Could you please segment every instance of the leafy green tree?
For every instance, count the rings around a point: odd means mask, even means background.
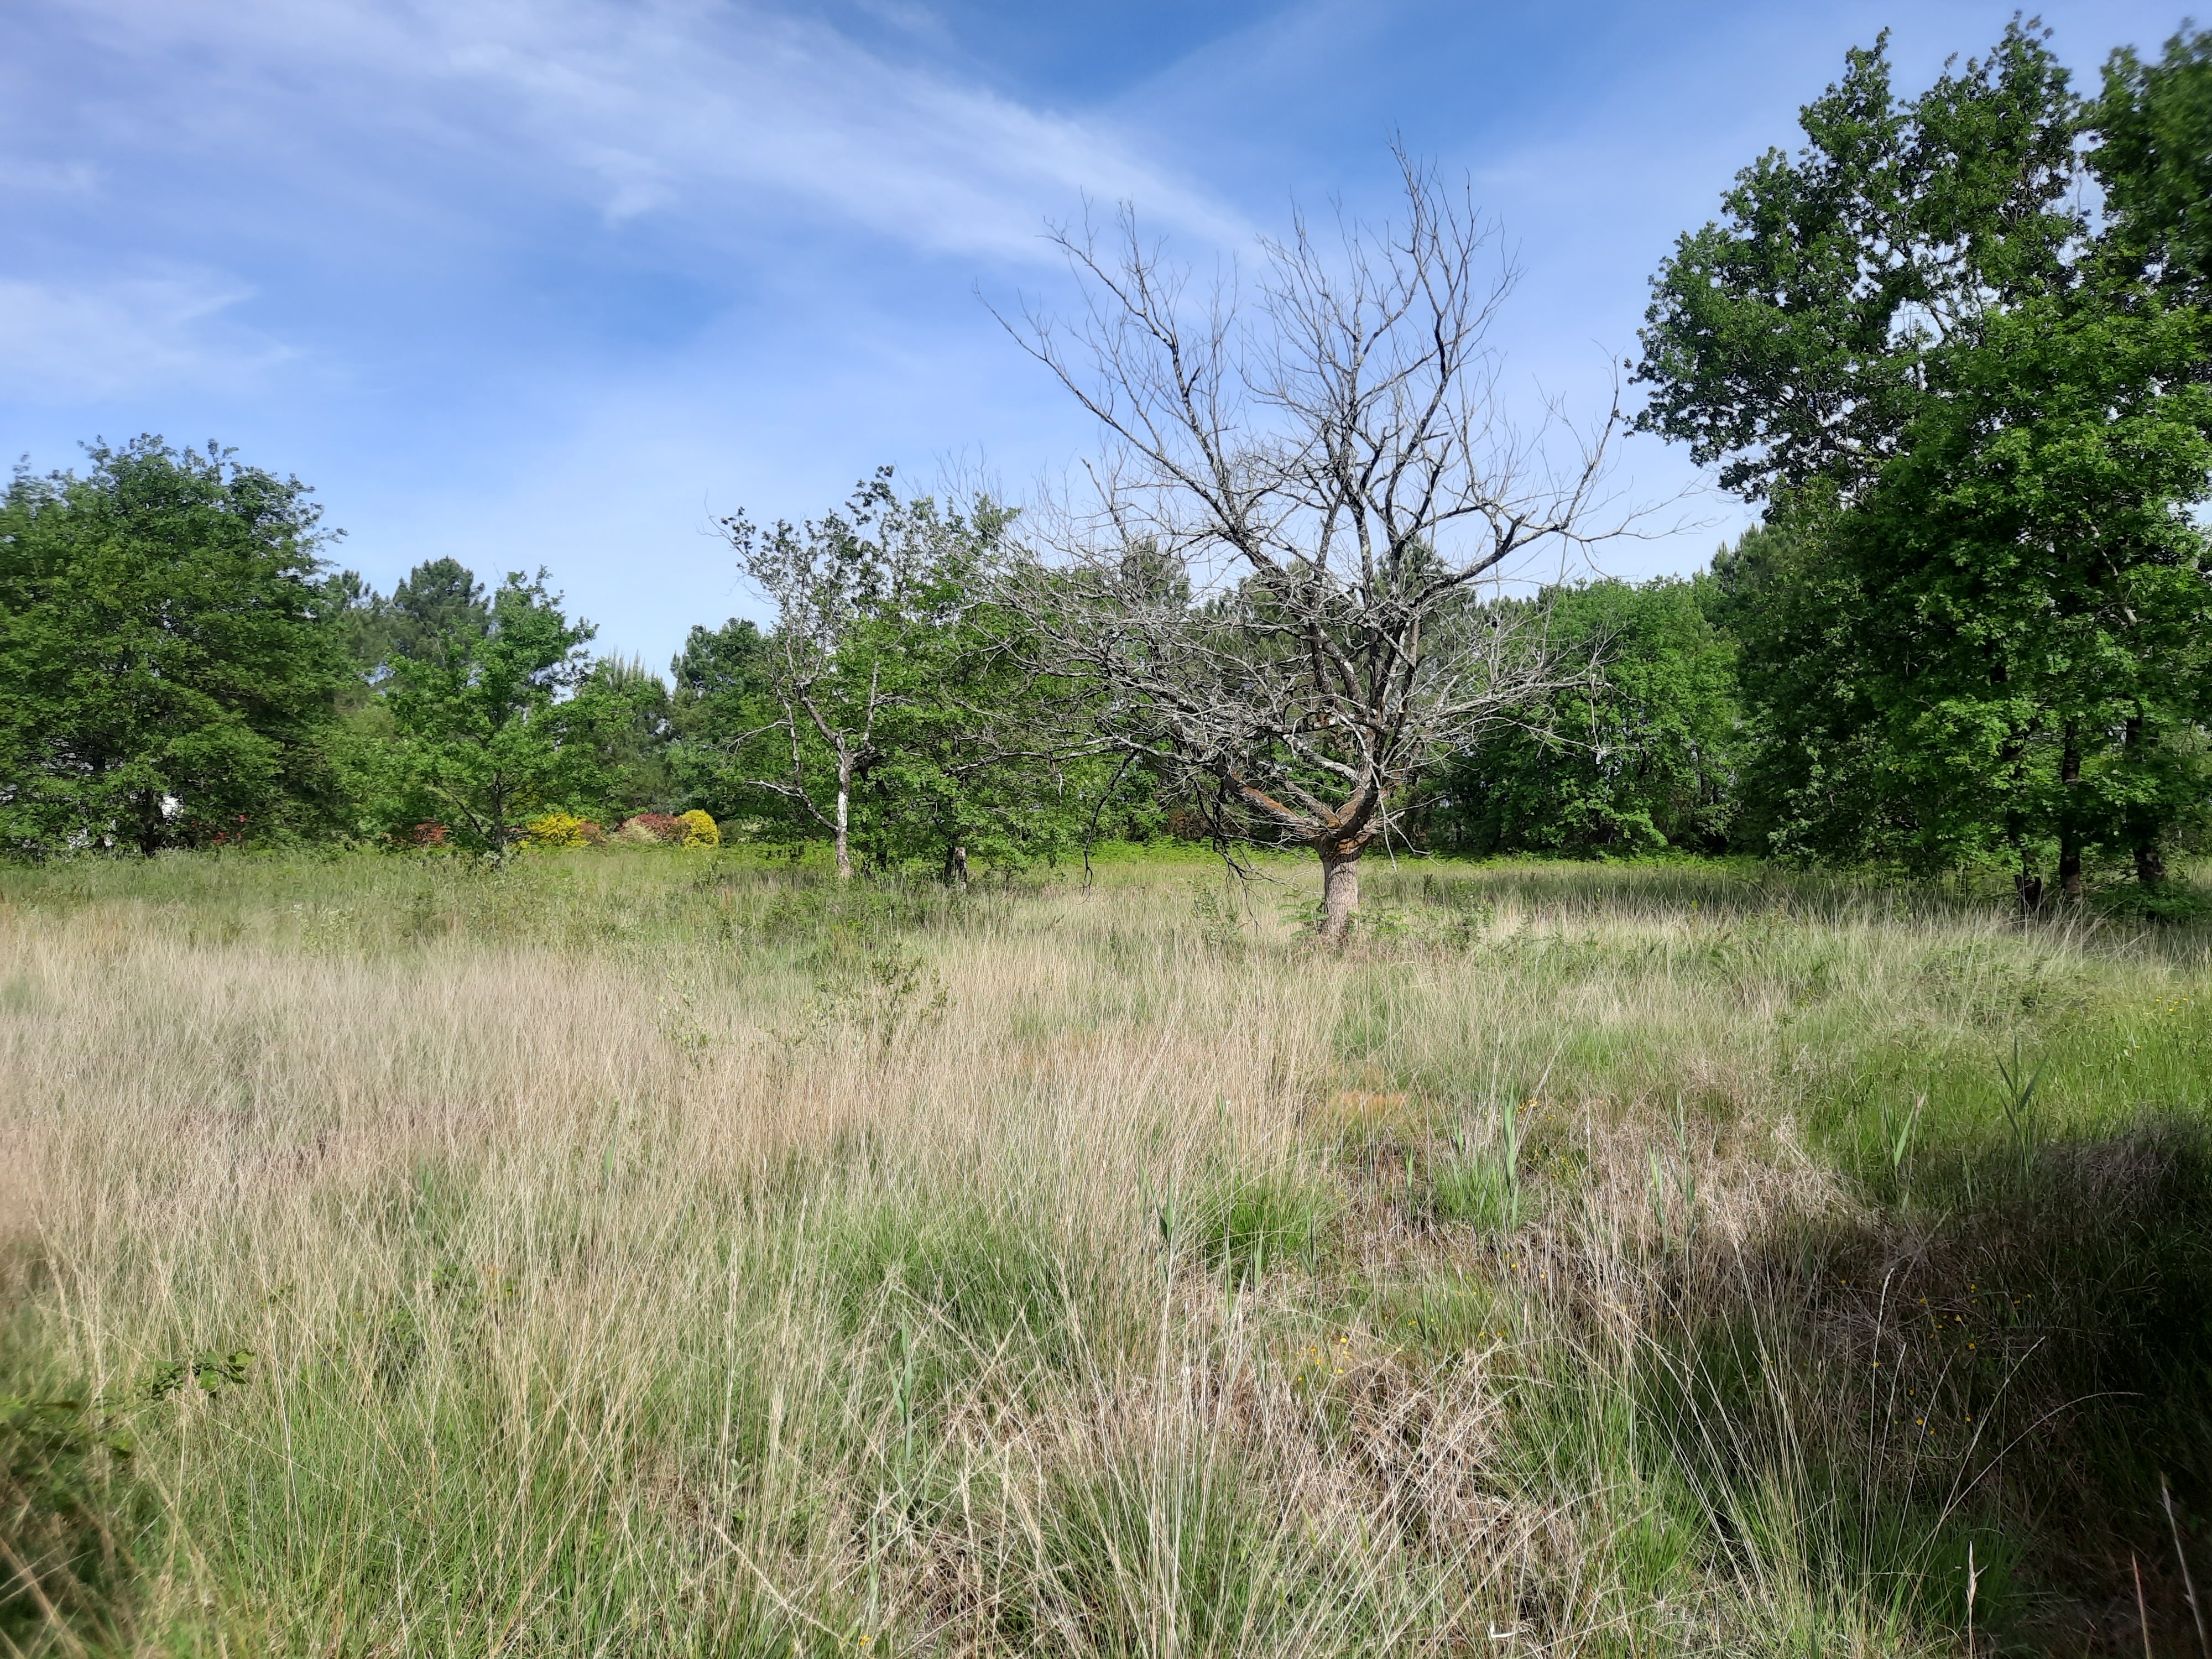
[[[1763,811],[1776,848],[1833,856],[1893,856],[1923,869],[2000,856],[2014,864],[2024,899],[2039,899],[2046,855],[2069,897],[2081,896],[2087,851],[2128,845],[2147,884],[2162,876],[2159,842],[2197,788],[2177,738],[2203,718],[2203,675],[2188,672],[2210,612],[2192,505],[2206,496],[2212,411],[2202,396],[2207,336],[2201,314],[2156,294],[2081,208],[2082,108],[2039,36],[2015,23],[1990,58],[1947,73],[1916,100],[1893,97],[1881,48],[1851,55],[1844,81],[1806,110],[1804,155],[1763,158],[1725,198],[1729,221],[1686,237],[1657,278],[1638,378],[1654,388],[1644,425],[1686,441],[1745,495],[1765,499],[1778,539],[1742,561],[1729,597],[1745,638],[1745,679],[1777,750],[1753,777],[1779,790]]]
[[[780,769],[787,752],[778,730],[782,708],[774,693],[769,640],[751,620],[732,618],[718,629],[695,624],[672,665],[668,764],[685,802],[719,818],[744,821],[803,837],[809,822],[792,814],[784,798],[754,786],[752,777]]]
[[[341,714],[351,716],[367,707],[373,698],[375,684],[389,657],[389,621],[385,600],[357,571],[346,568],[326,574],[321,584],[321,610],[334,635],[338,653],[346,671],[337,699]]]
[[[392,661],[386,698],[396,743],[394,792],[383,816],[396,827],[433,818],[447,824],[460,844],[501,854],[508,846],[522,817],[535,812],[602,799],[609,792],[605,721],[616,709],[613,698],[565,697],[588,672],[584,647],[596,631],[589,623],[568,620],[541,570],[535,578],[511,572],[480,611],[472,602],[428,611],[439,626],[424,626]],[[433,567],[419,567],[410,583],[429,572],[435,592],[449,598],[458,590]]]
[[[1850,494],[1905,448],[1906,430],[1940,388],[1930,383],[1941,357],[1986,317],[2064,283],[2069,250],[2084,229],[2076,200],[2078,105],[2042,38],[2015,22],[1990,57],[1947,72],[1915,100],[1893,93],[1884,34],[1874,48],[1848,53],[1844,76],[1800,114],[1808,144],[1796,157],[1772,149],[1741,173],[1722,201],[1725,219],[1683,235],[1656,277],[1636,380],[1650,390],[1638,427],[1688,443],[1698,464],[1717,466],[1722,484],[1753,500],[1823,480]]]
[[[593,769],[599,781],[599,799],[592,804],[597,817],[612,819],[645,810],[666,811],[678,804],[680,787],[672,765],[670,751],[673,733],[672,702],[666,683],[635,659],[603,658],[593,663],[561,711],[571,741],[590,741],[598,750]]]
[[[2105,69],[2103,92],[2090,117],[2096,141],[2087,160],[2101,188],[2108,222],[2104,252],[2123,276],[2142,279],[2165,299],[2201,307],[2212,296],[2212,31],[2184,32],[2169,40],[2160,60],[2146,64],[2130,48],[2116,51]]]
[[[1063,751],[1046,736],[1046,705],[1057,689],[1029,671],[1026,653],[1009,644],[1020,632],[1021,619],[987,596],[981,566],[1012,516],[983,502],[964,520],[953,515],[933,554],[914,569],[898,604],[879,607],[857,630],[868,650],[897,664],[900,694],[886,705],[878,725],[878,754],[860,781],[858,847],[876,864],[916,860],[939,866],[950,881],[964,882],[970,859],[1004,865],[1058,860],[1083,841],[1108,805],[1130,805],[1129,769],[1103,753]],[[924,523],[938,519],[936,505],[924,498],[904,508]]]
[[[1734,643],[1709,620],[1704,598],[1711,579],[1659,579],[1640,585],[1614,580],[1548,591],[1542,596],[1551,648],[1563,658],[1593,660],[1597,669],[1588,683],[1557,690],[1530,712],[1525,725],[1454,761],[1429,811],[1433,836],[1479,852],[1540,851],[1587,856],[1630,854],[1669,848],[1717,853],[1728,846],[1742,723],[1735,692]]]
[[[86,474],[16,472],[0,501],[0,845],[29,856],[85,847],[130,847],[143,852],[322,828],[332,806],[325,747],[343,670],[321,572],[319,512],[300,482],[237,463],[227,449],[178,450],[147,435],[119,448],[92,444]]]
[[[931,857],[957,879],[969,854],[1010,860],[1062,848],[1090,809],[1075,775],[1030,734],[1036,684],[1003,647],[1004,627],[988,620],[978,572],[1012,515],[984,500],[969,513],[945,509],[931,497],[898,498],[886,467],[860,485],[844,508],[796,526],[783,521],[763,532],[740,514],[725,524],[744,573],[776,608],[769,634],[696,634],[678,668],[679,702],[718,711],[720,781],[784,803],[787,825],[827,836],[841,876],[853,872],[855,853],[880,865]]]
[[[377,607],[386,623],[385,660],[402,658],[419,662],[463,658],[495,627],[494,606],[473,572],[449,556],[416,565],[395,587],[390,598]]]

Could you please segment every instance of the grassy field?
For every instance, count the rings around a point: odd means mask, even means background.
[[[178,858],[0,873],[0,1644],[33,1654],[1094,1655],[2198,1653],[2185,1573],[2212,1594],[2212,927],[2034,923],[1963,898],[1729,867],[1412,864],[1370,872],[1370,923],[1340,957],[1308,942],[1313,874],[1286,864],[1240,890],[1208,864],[1133,861],[972,894],[822,878],[729,855],[641,850],[529,858],[496,872],[446,860]]]

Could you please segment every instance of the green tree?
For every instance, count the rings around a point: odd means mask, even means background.
[[[1063,751],[1047,737],[1045,711],[1058,688],[1029,671],[1027,653],[1014,644],[1022,620],[987,595],[981,565],[1004,533],[1012,514],[981,501],[969,515],[941,515],[934,502],[922,497],[902,507],[933,550],[913,566],[895,602],[877,606],[855,629],[855,643],[871,655],[896,665],[896,692],[878,719],[878,754],[859,780],[857,847],[878,865],[917,860],[939,867],[950,881],[965,882],[969,860],[1013,865],[1060,857],[1082,842],[1109,791],[1127,797],[1127,769],[1103,753]]]
[[[594,814],[611,820],[643,810],[665,811],[677,805],[681,788],[672,765],[672,707],[667,684],[636,659],[602,658],[594,662],[579,683],[574,696],[560,709],[570,741],[589,741],[597,750],[592,769],[599,781]]]
[[[481,611],[469,602],[428,613],[443,620],[410,636],[408,648],[392,659],[386,699],[396,744],[393,795],[382,815],[395,827],[432,818],[447,824],[460,844],[499,853],[509,846],[520,818],[538,811],[597,802],[610,793],[604,722],[616,710],[612,698],[567,697],[588,672],[584,647],[595,632],[591,623],[566,617],[560,596],[548,592],[543,570],[534,578],[511,572]],[[434,567],[418,567],[410,584],[429,572],[437,592],[449,596],[457,591]]]
[[[750,779],[781,769],[787,751],[777,730],[781,710],[774,693],[769,641],[752,620],[730,618],[718,629],[695,624],[672,665],[669,765],[684,801],[720,819],[737,819],[802,837],[806,831],[781,797],[757,787]]]
[[[855,854],[882,865],[927,856],[958,878],[969,851],[1004,860],[1058,851],[1089,809],[1072,774],[1030,731],[1037,687],[1005,646],[1003,619],[989,620],[978,574],[1012,516],[987,500],[963,514],[924,496],[900,499],[885,467],[858,487],[844,508],[796,526],[783,521],[763,532],[740,514],[725,523],[744,572],[776,608],[769,634],[699,635],[678,665],[679,704],[716,710],[719,780],[784,803],[787,825],[828,837],[841,876],[852,873]]]
[[[2108,220],[2105,253],[2123,276],[2143,280],[2166,299],[2202,307],[2212,295],[2212,31],[2184,32],[2169,40],[2160,60],[2146,64],[2130,48],[2114,52],[2105,70],[2103,92],[2090,117],[2096,141],[2087,160],[2102,190]]]
[[[395,587],[390,598],[376,608],[385,620],[386,660],[402,658],[419,662],[457,660],[466,656],[495,627],[494,606],[473,572],[448,556],[416,566]]]
[[[1906,430],[1940,388],[1930,384],[1939,360],[1984,318],[2064,283],[2068,253],[2084,228],[2076,203],[2078,104],[2042,37],[2015,22],[1988,59],[1972,60],[1909,101],[1893,93],[1884,34],[1874,48],[1850,52],[1843,79],[1800,112],[1808,143],[1796,157],[1772,149],[1741,173],[1722,200],[1725,218],[1684,235],[1656,277],[1635,380],[1650,390],[1638,427],[1688,443],[1698,464],[1718,466],[1722,485],[1755,501],[1822,480],[1850,495],[1905,447]]]
[[[15,474],[0,506],[0,842],[18,854],[40,855],[78,847],[131,847],[141,852],[322,828],[332,806],[325,750],[343,669],[320,567],[319,512],[300,482],[237,463],[227,449],[177,450],[149,434],[119,448],[88,445],[87,473]]]
[[[1777,752],[1754,769],[1774,847],[1831,856],[1893,856],[1924,869],[2001,855],[2014,863],[2024,898],[2039,898],[2046,856],[2068,896],[2081,896],[2086,852],[2127,844],[2146,883],[2163,874],[2159,843],[2196,788],[2177,738],[2203,718],[2202,674],[2188,672],[2207,616],[2202,540],[2189,520],[2209,477],[2203,317],[2154,292],[2081,209],[2082,109],[2040,36],[2015,23],[1996,49],[1909,101],[1893,97],[1881,48],[1851,54],[1844,80],[1805,111],[1806,152],[1764,157],[1725,198],[1729,220],[1685,238],[1656,279],[1638,378],[1654,388],[1644,425],[1686,441],[1735,489],[1767,501],[1777,541],[1751,550],[1725,586],[1745,642],[1745,681]]]
[[[1554,691],[1530,712],[1524,726],[1458,758],[1446,769],[1429,813],[1435,836],[1480,852],[1540,851],[1586,856],[1630,854],[1669,848],[1718,853],[1729,842],[1742,722],[1735,695],[1735,644],[1708,619],[1705,600],[1711,580],[1662,578],[1641,585],[1607,580],[1543,593],[1550,648],[1562,658],[1595,661],[1591,680]]]

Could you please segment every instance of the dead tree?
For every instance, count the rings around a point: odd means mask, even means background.
[[[1149,757],[1205,805],[1221,836],[1312,849],[1323,868],[1322,938],[1341,943],[1358,907],[1360,856],[1397,826],[1410,787],[1439,758],[1522,718],[1543,694],[1587,677],[1590,664],[1554,661],[1538,605],[1498,601],[1545,555],[1565,557],[1627,524],[1595,525],[1619,406],[1593,430],[1577,433],[1549,404],[1534,429],[1516,428],[1505,410],[1490,330],[1516,275],[1468,203],[1401,155],[1404,218],[1378,232],[1346,222],[1325,247],[1297,221],[1288,241],[1264,241],[1261,280],[1247,304],[1227,278],[1194,302],[1187,273],[1144,240],[1127,209],[1104,244],[1087,228],[1057,238],[1084,288],[1088,309],[1071,322],[1027,312],[1007,326],[1102,424],[1109,443],[1083,495],[1034,515],[1028,551],[1003,572],[1042,670],[1083,687],[1094,742]]]

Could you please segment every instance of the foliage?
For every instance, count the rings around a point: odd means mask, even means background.
[[[963,513],[925,496],[900,499],[886,467],[858,486],[845,507],[796,526],[783,521],[763,532],[739,514],[725,522],[744,574],[776,606],[776,623],[766,636],[735,623],[714,635],[696,629],[678,666],[689,769],[734,803],[769,802],[762,815],[774,833],[826,836],[841,871],[857,855],[879,868],[923,860],[957,877],[964,858],[1005,864],[1057,856],[1077,841],[1121,779],[1110,761],[1057,754],[1037,730],[1042,698],[1050,691],[1007,645],[1021,620],[983,591],[982,568],[1006,534],[1012,514],[984,497]]]
[[[319,512],[301,483],[234,462],[228,450],[177,450],[149,435],[119,448],[88,445],[88,471],[36,477],[19,469],[0,501],[0,845],[19,855],[44,856],[76,848],[158,850],[317,832],[328,827],[334,805],[328,745],[341,670],[323,620],[329,604],[320,583]]]
[[[1431,841],[1477,852],[1547,852],[1615,856],[1667,848],[1717,853],[1728,846],[1743,736],[1735,688],[1735,643],[1709,617],[1711,580],[1691,580],[1661,578],[1640,586],[1613,580],[1547,592],[1538,599],[1551,648],[1561,657],[1595,661],[1590,682],[1554,690],[1529,710],[1524,724],[1453,760],[1425,808],[1423,822]]]
[[[2098,140],[2087,161],[2102,190],[2109,224],[2103,252],[2125,274],[2146,279],[2167,298],[2198,306],[2212,296],[2212,31],[2183,32],[2170,39],[2160,60],[2146,63],[2130,47],[2116,50],[2105,69],[2103,91],[2089,118]]]
[[[395,739],[385,817],[396,825],[433,818],[447,823],[459,845],[500,853],[515,838],[522,815],[599,798],[608,785],[601,740],[630,713],[620,694],[604,682],[589,684],[582,647],[593,631],[588,623],[570,623],[544,580],[516,572],[503,580],[481,618],[464,607],[447,618],[443,633],[422,633],[390,664],[391,686],[385,697]]]
[[[598,844],[606,839],[599,825],[572,812],[552,811],[532,818],[524,827],[524,839],[532,847],[550,849],[570,849]]]
[[[1894,96],[1883,46],[1850,54],[1844,79],[1802,112],[1808,147],[1794,161],[1771,153],[1740,176],[1723,223],[1685,237],[1656,279],[1638,378],[1654,388],[1644,425],[1685,441],[1732,487],[1767,502],[1771,540],[1746,545],[1723,580],[1767,751],[1753,769],[1766,792],[1752,812],[1774,848],[1836,858],[1888,857],[1923,871],[2002,860],[2033,902],[2050,867],[2069,899],[2082,894],[2085,856],[2100,848],[2131,858],[2144,884],[2164,878],[2164,844],[2205,793],[2191,740],[2209,714],[2202,647],[2212,599],[2194,507],[2212,494],[2212,328],[2167,276],[2190,256],[2149,253],[2173,159],[2136,133],[2081,149],[2086,122],[2170,110],[2169,83],[2117,61],[2102,111],[2084,109],[2040,34],[2015,21],[1990,57],[1949,70],[1917,99]],[[2086,167],[2102,177],[2118,213],[2094,225],[2080,205]],[[2158,74],[2196,72],[2179,46]]]
[[[689,832],[682,817],[668,813],[639,813],[626,820],[617,831],[617,840],[641,845],[653,843],[684,844]]]
[[[785,805],[779,798],[754,787],[746,779],[767,763],[757,739],[775,724],[778,713],[771,689],[767,641],[753,621],[732,618],[715,630],[695,624],[672,664],[668,764],[684,798],[720,820],[783,817]]]
[[[678,822],[684,827],[682,845],[691,848],[713,848],[720,845],[720,832],[715,820],[705,811],[694,808],[678,816]]]

